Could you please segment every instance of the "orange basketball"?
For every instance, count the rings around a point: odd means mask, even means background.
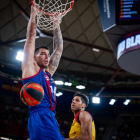
[[[20,98],[25,105],[32,106],[36,106],[36,105],[40,104],[43,99],[44,95],[44,91],[42,86],[36,83],[32,82],[29,82],[24,85],[23,86],[20,91]]]

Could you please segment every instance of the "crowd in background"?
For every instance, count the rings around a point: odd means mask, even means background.
[[[2,100],[1,95],[0,97],[0,131],[1,135],[2,133],[5,134],[10,135],[14,134],[15,135],[19,135],[19,140],[23,138],[28,136],[28,129],[27,129],[29,113],[28,112],[28,107],[24,105],[23,104],[23,103],[13,106],[9,104],[8,106],[5,101],[5,104]],[[69,115],[67,114],[66,116],[65,112],[63,113],[57,113],[56,118],[58,121],[60,127],[60,131],[62,135],[67,138],[69,137],[69,132],[71,125],[73,121],[73,117],[68,117]],[[105,129],[105,127],[97,121],[95,121],[96,131],[96,140],[101,140],[102,137],[104,133]]]
[[[119,125],[117,130],[112,137],[112,140],[140,140],[140,126],[139,128],[140,124],[140,117],[135,117],[133,114],[130,118],[130,116],[126,117],[119,117],[118,122]]]

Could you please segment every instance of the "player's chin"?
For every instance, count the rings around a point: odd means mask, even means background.
[[[76,111],[76,109],[72,107],[71,108],[72,111]]]
[[[72,108],[71,107],[71,111],[74,112],[75,112]]]
[[[48,64],[43,64],[43,67],[46,68],[48,67]]]
[[[72,110],[73,110],[72,106],[71,109]]]

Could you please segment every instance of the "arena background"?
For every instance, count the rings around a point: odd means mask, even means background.
[[[61,133],[67,137],[73,118],[73,114],[70,109],[71,101],[75,92],[79,91],[89,96],[90,100],[90,103],[87,109],[92,115],[94,119],[97,133],[96,140],[140,140],[140,129],[139,127],[140,113],[139,109],[140,105],[140,76],[129,73],[119,67],[116,57],[114,54],[109,42],[106,37],[103,31],[99,9],[97,0],[76,0],[73,9],[62,19],[61,28],[64,41],[64,51],[57,71],[54,76],[54,80],[72,83],[73,86],[57,85],[57,93],[62,92],[62,96],[57,97],[57,113],[56,117],[60,125]],[[26,33],[30,10],[31,5],[30,0],[1,0],[0,3],[0,139],[22,140],[28,136],[27,125],[28,115],[28,107],[22,103],[19,97],[19,92],[22,86],[21,77],[21,61],[15,59],[18,51],[23,51],[24,44],[26,40]],[[52,38],[52,32],[47,32],[37,33],[36,43],[36,47],[43,45],[47,45],[50,49],[52,54],[53,39]],[[92,98],[96,96],[100,92],[100,103],[96,104],[92,102]],[[111,99],[116,99],[115,105],[110,105],[109,103]],[[83,85],[86,89],[76,89],[77,85]],[[130,99],[130,102],[127,106],[123,104],[126,99]],[[125,30],[126,34],[131,33]]]

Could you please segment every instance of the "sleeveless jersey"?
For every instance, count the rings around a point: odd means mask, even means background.
[[[39,105],[35,106],[29,106],[29,110],[30,114],[31,112],[43,109],[45,110],[49,109],[55,112],[56,104],[56,86],[52,77],[50,73],[49,72],[45,72],[40,68],[39,72],[35,75],[24,79],[22,79],[23,85],[29,82],[34,82],[39,84],[43,87],[44,91],[44,97],[42,101]]]
[[[75,117],[71,126],[71,128],[69,134],[69,138],[74,138],[79,136],[82,135],[81,126],[79,119],[79,114],[82,112],[79,112]],[[95,125],[93,120],[92,124],[93,126],[92,139],[93,140],[95,140],[95,134],[96,136],[95,132],[96,134],[95,129]]]

